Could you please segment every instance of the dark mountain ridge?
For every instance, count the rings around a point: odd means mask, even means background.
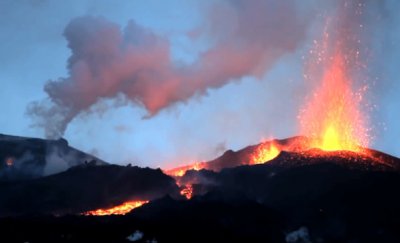
[[[303,136],[272,142],[290,149],[281,151],[277,157],[263,164],[243,165],[242,160],[248,157],[259,145],[250,146],[236,152],[230,151],[209,162],[211,166],[201,170],[189,170],[181,177],[171,177],[156,169],[110,165],[99,166],[94,163],[84,163],[57,174],[31,180],[0,182],[0,226],[4,231],[3,236],[14,240],[23,241],[81,242],[86,241],[109,242],[128,242],[127,236],[138,230],[144,233],[144,237],[136,242],[148,242],[154,239],[164,242],[392,242],[400,242],[400,169],[400,159],[374,150],[364,149],[360,152],[342,151],[327,152],[316,149],[302,150]],[[116,205],[128,200],[151,200],[148,204],[136,209],[124,216],[84,216],[79,213],[89,210]],[[193,197],[187,201],[178,191],[187,185],[192,185]],[[50,228],[44,233],[36,228]]]
[[[66,170],[71,167],[86,163],[93,163],[99,165],[105,165],[107,163],[96,157],[85,153],[79,150],[69,146],[69,145],[66,139],[50,140],[35,138],[30,138],[15,136],[0,134],[0,181],[11,180],[20,180],[36,178],[61,172]]]

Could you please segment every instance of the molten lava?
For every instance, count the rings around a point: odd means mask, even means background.
[[[344,151],[363,152],[362,147],[367,147],[369,142],[368,130],[366,127],[366,119],[361,110],[362,100],[366,87],[357,92],[353,91],[355,84],[352,78],[352,75],[360,65],[358,60],[359,52],[358,48],[359,40],[353,27],[354,26],[342,20],[340,13],[332,23],[329,18],[325,27],[324,37],[320,46],[316,43],[315,50],[311,50],[312,55],[310,68],[306,76],[318,81],[321,83],[314,93],[308,103],[300,113],[300,119],[301,133],[311,138],[310,148],[317,148],[326,151]],[[347,13],[343,9],[341,13]]]
[[[188,165],[172,169],[168,170],[164,170],[164,173],[171,176],[177,177],[181,177],[189,170],[194,170],[198,171],[207,167],[207,163],[203,162],[195,162],[195,163]]]
[[[258,164],[267,162],[275,158],[280,154],[280,150],[277,145],[273,142],[267,142],[269,143],[264,143],[258,146],[251,156],[250,160],[250,164]]]
[[[5,163],[7,167],[12,167],[14,164],[15,159],[12,157],[8,157],[7,159],[6,157]]]
[[[185,185],[183,189],[180,192],[181,195],[186,197],[188,200],[192,198],[193,194],[193,188],[191,184],[186,184],[188,185]]]
[[[324,72],[321,87],[317,90],[312,99],[301,116],[302,133],[310,136],[314,139],[310,147],[317,148],[327,151],[333,151],[344,150],[357,152],[361,152],[361,146],[368,146],[368,141],[364,121],[360,108],[361,96],[352,92],[351,81],[346,74],[345,57],[341,52],[337,52],[329,63]]]
[[[83,215],[101,216],[110,215],[124,215],[128,213],[134,209],[139,207],[149,202],[150,201],[128,201],[130,202],[126,202],[121,205],[116,206],[111,208],[103,209],[99,209],[83,213]]]

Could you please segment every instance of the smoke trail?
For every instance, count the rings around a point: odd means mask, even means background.
[[[91,108],[100,102],[111,99],[124,100],[123,104],[131,104],[141,106],[148,112],[148,116],[154,116],[161,110],[178,102],[186,101],[195,95],[204,94],[207,89],[220,87],[233,80],[249,75],[262,75],[281,55],[295,50],[304,37],[307,29],[307,18],[298,9],[294,0],[278,1],[271,0],[261,1],[232,0],[215,4],[205,14],[207,20],[200,30],[200,35],[206,35],[215,42],[209,50],[201,54],[197,61],[190,65],[178,66],[172,60],[169,40],[131,21],[123,28],[102,17],[85,16],[72,20],[65,29],[64,34],[72,53],[68,61],[68,77],[48,81],[44,88],[48,96],[47,100],[37,101],[30,104],[27,111],[34,120],[34,125],[45,129],[46,137],[61,137],[69,123],[81,113],[92,112]]]

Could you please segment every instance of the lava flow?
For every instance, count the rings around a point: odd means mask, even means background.
[[[185,185],[183,189],[180,192],[181,195],[186,197],[187,200],[188,198],[188,200],[192,198],[193,194],[193,186],[190,184],[186,184],[188,185]]]
[[[187,165],[172,169],[168,170],[164,170],[164,173],[171,176],[177,177],[181,177],[189,170],[194,170],[198,171],[202,169],[206,168],[207,164],[206,162],[195,162],[195,163]]]
[[[83,213],[83,215],[90,216],[88,215],[96,216],[115,215],[124,215],[128,213],[134,209],[139,207],[149,202],[150,201],[129,201],[122,204],[111,208],[103,209],[99,209]]]

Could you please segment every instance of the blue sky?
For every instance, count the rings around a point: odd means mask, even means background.
[[[238,149],[271,137],[283,138],[298,135],[297,119],[298,111],[309,91],[309,87],[302,78],[304,60],[315,36],[318,24],[312,23],[307,25],[305,36],[298,41],[295,48],[281,53],[269,64],[257,71],[226,82],[218,88],[207,88],[205,93],[198,94],[161,110],[154,116],[148,119],[142,119],[147,113],[143,107],[130,103],[109,108],[100,113],[93,112],[81,113],[70,122],[64,135],[71,145],[87,152],[93,153],[107,161],[123,164],[130,163],[154,167],[159,166],[166,167],[193,161],[212,159],[227,149]],[[0,90],[0,110],[3,114],[0,119],[0,133],[28,136],[44,137],[43,129],[31,126],[32,120],[26,113],[28,104],[34,101],[46,99],[47,95],[43,89],[47,81],[68,76],[67,61],[71,54],[67,41],[63,34],[65,28],[73,19],[83,16],[101,16],[124,28],[130,20],[168,40],[171,45],[171,57],[175,63],[194,64],[201,53],[206,51],[224,36],[204,34],[194,39],[190,36],[206,26],[212,32],[225,30],[229,23],[219,30],[213,26],[207,26],[207,10],[216,6],[225,10],[224,1],[139,1],[102,1],[96,0],[54,1],[38,0],[16,1],[6,0],[0,2],[0,81],[3,86]],[[400,133],[400,99],[398,95],[400,88],[398,77],[400,50],[399,46],[400,40],[399,18],[394,11],[399,4],[390,0],[377,4],[369,4],[367,10],[380,16],[379,20],[367,22],[374,31],[368,36],[369,64],[368,72],[371,90],[367,97],[377,107],[369,112],[375,138],[371,146],[400,157],[400,144],[398,140]],[[299,15],[305,15],[318,7],[329,9],[330,4],[317,4],[313,1],[298,1],[295,8]],[[229,21],[230,14],[226,17],[217,21]],[[100,109],[113,99],[98,105]]]

